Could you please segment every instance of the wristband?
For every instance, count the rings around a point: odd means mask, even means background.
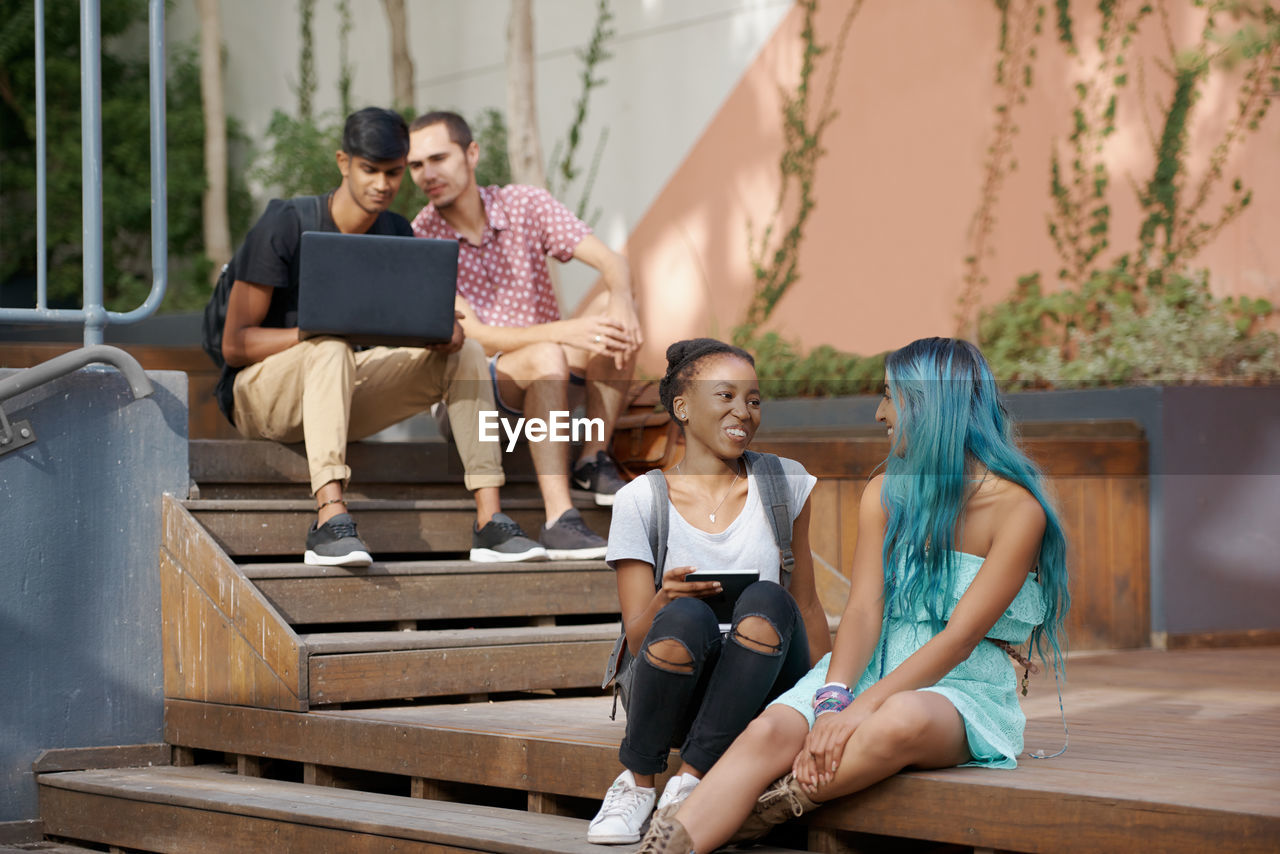
[[[847,683],[832,680],[834,681],[829,681],[821,687],[824,688],[837,687],[848,691],[850,687]]]
[[[849,706],[855,698],[847,688],[834,684],[821,687],[815,694],[813,700],[813,706],[815,718],[828,713],[840,712]]]

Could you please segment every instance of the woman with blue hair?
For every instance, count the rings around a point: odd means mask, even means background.
[[[930,338],[917,341],[887,356],[884,396],[875,416],[887,429],[891,447],[882,473],[869,482],[861,498],[850,595],[832,652],[753,721],[676,812],[654,818],[640,852],[710,852],[726,842],[761,836],[772,826],[909,768],[937,768],[962,765],[1012,769],[1023,748],[1024,717],[1017,702],[1017,677],[1008,656],[1030,665],[1013,647],[1025,643],[1060,672],[1062,623],[1069,604],[1063,533],[1038,470],[1016,444],[988,365],[975,346],[960,340]]]

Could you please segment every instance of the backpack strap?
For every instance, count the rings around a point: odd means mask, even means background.
[[[301,232],[312,231],[320,231],[325,196],[302,196],[291,199],[290,203],[298,214],[301,226]]]
[[[756,475],[756,484],[765,513],[769,521],[779,551],[780,563],[780,579],[784,588],[789,588],[795,561],[792,546],[792,528],[790,506],[791,492],[780,461],[776,455],[749,451],[744,452],[748,473]]]
[[[655,587],[660,587],[667,549],[669,518],[667,506],[668,492],[665,477],[660,469],[652,469],[646,472],[652,492],[652,524],[649,529],[649,542],[654,561]],[[625,626],[609,654],[601,687],[606,689],[626,667],[630,654],[626,645]],[[611,719],[615,716],[619,692],[615,687],[614,707]]]
[[[665,476],[660,469],[650,469],[645,476],[649,478],[652,499],[651,508],[651,526],[649,530],[649,542],[654,562],[655,587],[661,587],[666,555],[669,529],[668,490]]]

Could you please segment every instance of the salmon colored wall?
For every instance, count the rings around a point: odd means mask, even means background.
[[[801,260],[801,279],[775,311],[771,326],[808,348],[824,343],[862,354],[890,349],[922,335],[953,335],[955,309],[998,98],[993,78],[998,24],[994,3],[866,2],[851,31],[834,98],[840,116],[829,126]],[[793,87],[798,76],[801,14],[793,8],[631,235],[627,246],[648,335],[641,370],[658,374],[667,342],[692,335],[728,336],[747,306],[751,283],[747,246],[749,221],[764,222],[775,200],[781,144],[779,87]],[[1017,169],[1006,180],[998,202],[985,302],[1010,291],[1018,275],[1039,270],[1051,279],[1060,265],[1047,232],[1050,145],[1069,131],[1073,81],[1085,65],[1067,56],[1047,19],[1028,102],[1018,108]],[[1280,212],[1280,120],[1272,115],[1227,166],[1228,179],[1240,174],[1254,191],[1254,204],[1193,262],[1209,268],[1216,292],[1262,295],[1280,303],[1280,242],[1269,236]],[[1133,84],[1122,94],[1118,129],[1105,153],[1111,168],[1112,241],[1106,260],[1134,247],[1139,219],[1131,181],[1148,177],[1154,155]],[[1192,161],[1201,169],[1235,105],[1223,74],[1197,106]],[[1148,18],[1129,57],[1146,56],[1148,120],[1158,134],[1161,117],[1150,105],[1170,91],[1169,79],[1151,61],[1164,52],[1159,22]],[[1198,18],[1188,4],[1172,4],[1175,37],[1189,45],[1198,35]],[[819,9],[819,43],[831,43],[847,5],[827,0]],[[1096,12],[1076,3],[1077,43],[1087,47],[1097,35]],[[830,53],[820,59],[820,72],[829,67]]]

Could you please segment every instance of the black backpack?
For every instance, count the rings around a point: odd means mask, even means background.
[[[775,454],[743,451],[748,474],[755,474],[761,501],[779,551],[780,584],[789,589],[794,562],[790,505],[791,494],[780,460]],[[654,557],[655,588],[661,586],[666,556],[669,518],[667,485],[662,470],[652,469],[644,475],[651,478],[652,514],[654,525],[648,532],[651,550]],[[632,657],[626,646],[626,635],[624,626],[610,653],[601,687],[606,688],[612,681],[615,685],[614,705],[611,719],[615,717],[618,698],[626,708],[630,691]]]
[[[204,310],[202,329],[202,347],[220,371],[226,366],[222,353],[222,342],[230,291],[236,279],[229,262],[223,266],[210,298]],[[297,211],[302,232],[320,230],[322,207],[325,196],[303,196],[285,201]]]

